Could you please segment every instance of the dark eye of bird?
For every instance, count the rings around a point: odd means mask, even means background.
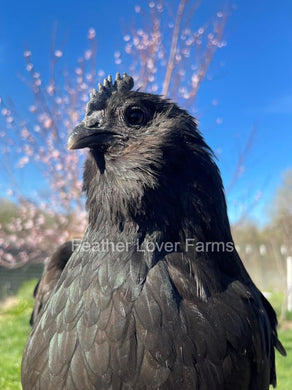
[[[141,125],[145,123],[145,115],[144,111],[140,108],[136,107],[131,107],[133,108],[128,109],[126,113],[126,119],[129,125],[134,126]]]

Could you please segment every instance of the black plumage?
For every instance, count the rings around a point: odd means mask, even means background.
[[[263,390],[276,383],[274,347],[285,353],[277,337],[276,329],[277,321],[273,309],[251,280],[234,247],[228,219],[222,182],[211,151],[204,141],[193,118],[175,104],[158,96],[132,91],[133,81],[131,77],[117,75],[115,84],[109,79],[92,94],[84,120],[75,128],[68,141],[68,148],[73,149],[88,147],[90,150],[85,164],[83,188],[86,194],[89,223],[81,244],[71,257],[62,273],[54,291],[36,322],[25,348],[22,365],[22,382],[24,390],[60,389],[69,390],[112,389],[139,389]]]
[[[74,245],[74,241],[68,241],[61,245],[57,249],[50,258],[46,261],[41,279],[38,282],[35,288],[33,293],[35,300],[33,311],[31,315],[30,321],[30,325],[33,326],[54,289],[67,262],[73,253]]]

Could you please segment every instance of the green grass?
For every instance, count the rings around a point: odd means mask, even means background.
[[[17,296],[8,298],[0,308],[0,390],[19,390],[22,388],[20,384],[20,374],[21,358],[26,340],[30,331],[29,320],[33,303],[32,292],[36,281],[32,281],[25,284],[18,292]]]
[[[287,353],[286,357],[281,356],[279,353],[276,353],[276,357],[277,379],[277,389],[282,390],[288,390],[292,389],[292,327],[288,330],[279,330],[278,334],[281,342],[285,348]]]
[[[30,316],[33,303],[32,292],[36,281],[31,281],[23,286],[18,292],[17,296],[10,298],[5,302],[4,306],[0,304],[0,390],[21,390],[20,379],[20,372],[21,358],[26,340],[30,331],[30,327],[28,323]],[[292,327],[289,329],[279,329],[279,337],[287,352],[287,357],[283,357],[276,352],[278,385],[277,390],[288,390],[292,389]],[[282,302],[277,295],[271,298],[272,303],[277,306]],[[276,307],[276,311],[280,310]]]

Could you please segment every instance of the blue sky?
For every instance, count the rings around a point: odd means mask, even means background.
[[[281,183],[281,174],[292,166],[292,36],[290,29],[292,22],[292,2],[288,0],[278,2],[267,0],[250,1],[238,0],[227,27],[225,37],[228,45],[217,52],[210,71],[213,80],[204,82],[200,90],[196,104],[201,130],[210,146],[217,152],[224,183],[226,188],[230,182],[237,157],[244,147],[253,126],[257,128],[254,142],[245,162],[245,172],[228,195],[229,213],[232,221],[236,221],[240,213],[240,205],[253,198],[261,191],[263,196],[251,212],[251,216],[260,222],[266,221],[267,207],[276,189]],[[29,1],[6,2],[1,6],[0,25],[0,96],[6,99],[12,98],[20,110],[28,105],[30,97],[27,90],[17,75],[25,74],[23,52],[28,48],[32,51],[36,65],[43,75],[48,73],[49,51],[54,23],[58,25],[57,42],[60,46],[66,41],[64,61],[75,66],[78,57],[84,53],[88,28],[95,27],[98,44],[98,68],[104,69],[106,73],[114,74],[117,70],[113,56],[114,51],[122,49],[123,42],[122,37],[136,21],[134,6],[139,1],[83,1],[53,0],[49,2]],[[222,8],[223,1],[204,1],[198,16],[197,26]],[[20,181],[26,184],[26,190],[36,185],[32,175],[38,174],[32,167],[26,173],[20,172]],[[5,182],[1,173],[2,180],[1,194],[5,186]],[[216,107],[210,103],[215,99],[219,101]],[[37,177],[39,187],[45,184]],[[216,124],[218,117],[223,123]]]

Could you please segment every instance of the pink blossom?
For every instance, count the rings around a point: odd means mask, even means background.
[[[191,32],[190,28],[185,28],[183,32],[185,35],[190,35],[191,33]]]
[[[43,215],[40,215],[37,219],[36,221],[38,225],[43,225],[45,223],[45,219]]]
[[[25,145],[24,148],[25,153],[29,156],[31,156],[35,153],[34,152],[31,146],[27,145]]]
[[[91,40],[95,38],[96,34],[96,32],[94,28],[90,28],[88,32],[88,39]]]
[[[157,4],[157,7],[156,7],[159,12],[163,12],[163,7],[161,3]]]
[[[15,263],[15,259],[14,258],[11,254],[12,253],[4,253],[3,258],[4,256],[5,261],[7,261],[9,263]]]
[[[11,112],[6,108],[3,108],[1,111],[2,115],[5,116],[9,116]]]
[[[27,156],[23,156],[25,157],[22,157],[19,161],[17,165],[19,168],[23,168],[29,161],[29,157]]]
[[[86,90],[87,92],[88,88],[88,86],[84,81],[80,86],[80,87],[82,90]]]
[[[27,50],[25,50],[24,53],[24,57],[30,57],[31,55],[31,51]]]
[[[93,54],[91,50],[86,50],[85,52],[85,56],[84,54],[86,60],[88,60],[92,57],[92,53]]]
[[[61,97],[57,97],[55,100],[57,104],[60,104],[58,105],[62,104],[63,101]]]
[[[60,156],[60,152],[57,150],[53,150],[53,153],[52,151],[51,155],[53,158],[58,158]]]
[[[61,224],[65,224],[67,222],[67,218],[63,216],[61,216],[59,217],[59,221]]]
[[[154,64],[153,59],[149,59],[147,62],[147,68],[149,69],[153,69],[154,68]]]
[[[132,50],[132,45],[131,44],[127,44],[125,48],[125,52],[128,54],[130,54]]]
[[[139,43],[139,38],[138,37],[134,37],[133,42],[133,43],[136,47]]]
[[[23,251],[20,251],[18,254],[18,255],[23,263],[26,263],[29,259],[29,254],[28,256],[27,252]]]
[[[60,50],[56,50],[54,53],[54,54],[57,58],[61,58],[63,56],[63,52]]]
[[[23,128],[21,132],[22,137],[25,139],[27,139],[29,136],[29,132],[27,128]]]
[[[43,126],[46,130],[47,129],[51,128],[53,122],[52,122],[51,118],[48,118],[44,120],[43,122]]]
[[[15,243],[16,243],[18,239],[16,235],[14,234],[13,234],[9,236],[10,242]]]
[[[34,225],[33,221],[32,220],[28,220],[24,225],[24,228],[27,229],[31,229]]]
[[[199,81],[199,77],[197,73],[194,73],[191,78],[193,86],[196,86],[197,85]]]
[[[47,90],[48,94],[52,95],[53,94],[55,90],[55,86],[53,85],[49,85],[47,88]]]
[[[34,64],[31,63],[27,64],[26,69],[27,71],[31,71],[33,69],[33,65]]]

